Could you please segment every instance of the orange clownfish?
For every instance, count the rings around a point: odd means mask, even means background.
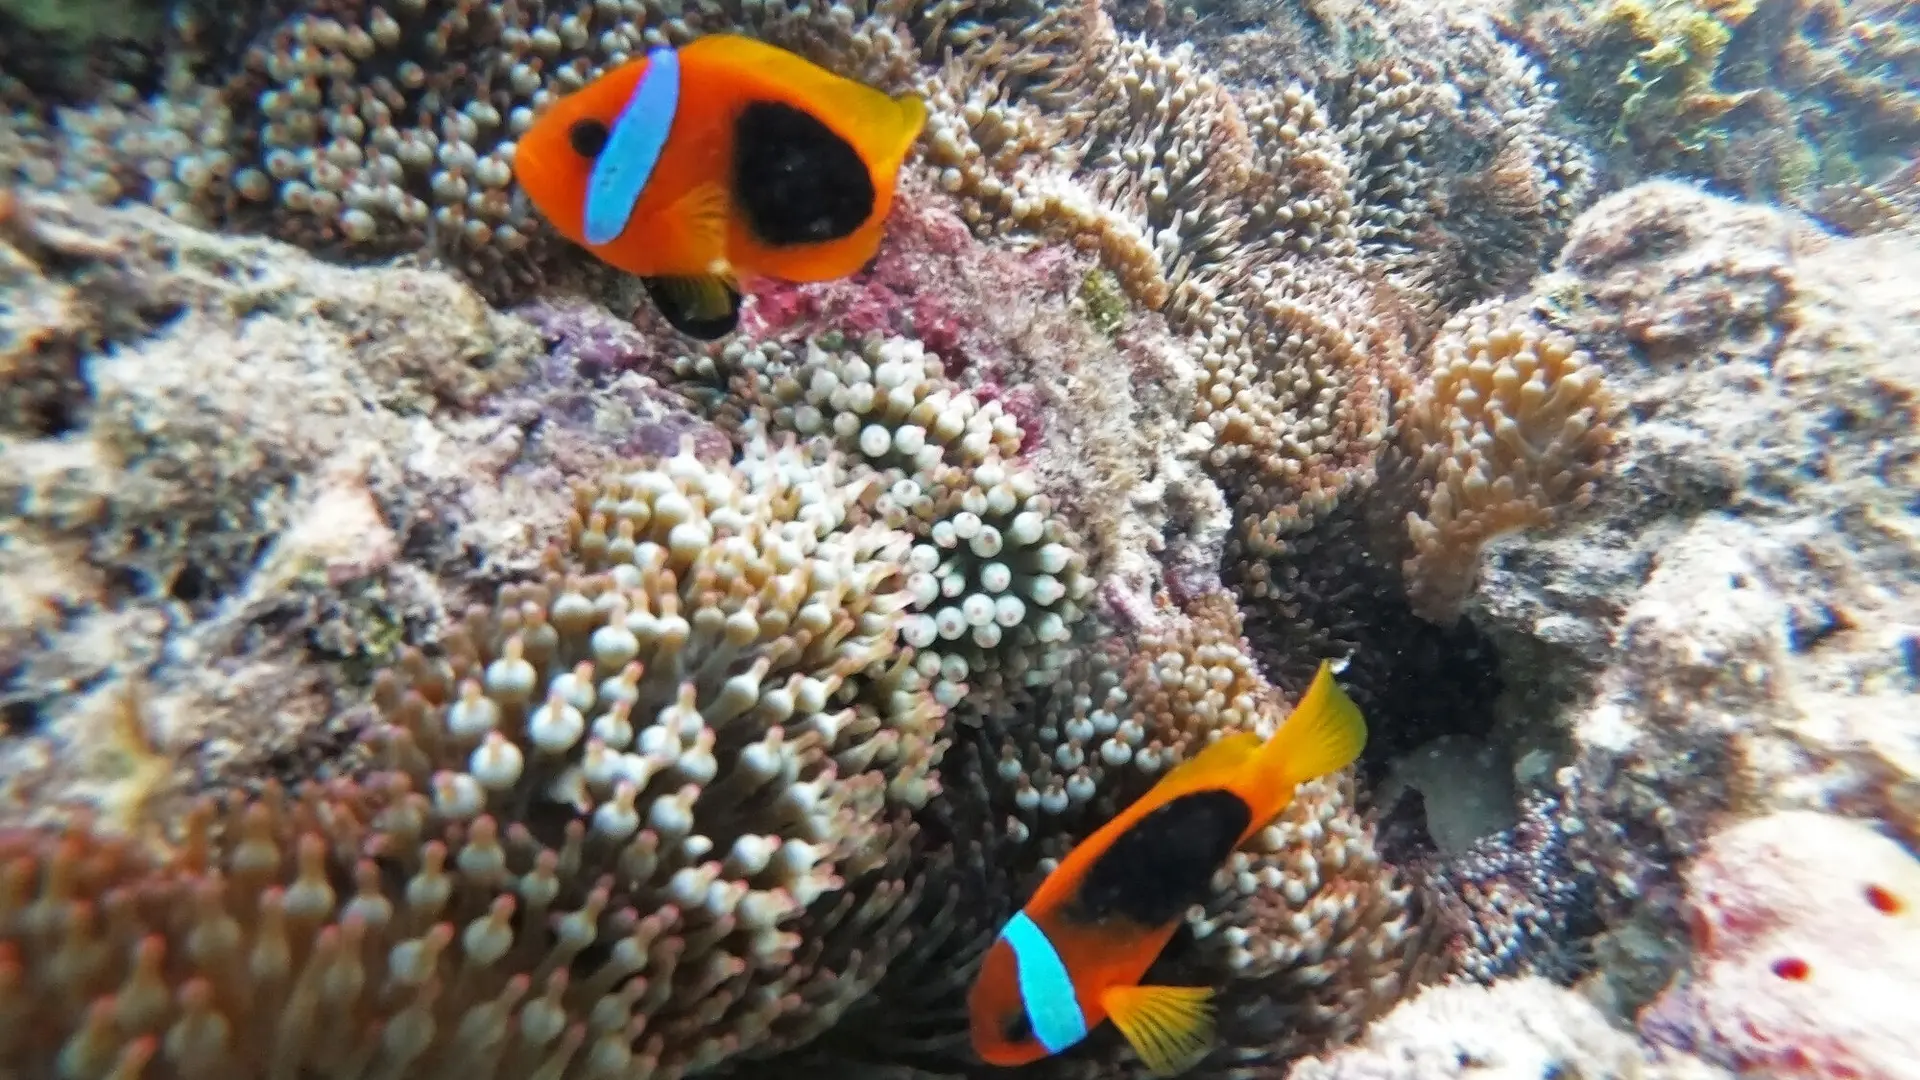
[[[989,949],[968,997],[972,1044],[983,1061],[1004,1067],[1026,1064],[1066,1050],[1110,1018],[1144,1063],[1159,1076],[1175,1076],[1204,1058],[1213,1041],[1210,988],[1142,985],[1138,983],[1175,933],[1190,906],[1206,900],[1212,877],[1235,849],[1286,809],[1298,784],[1349,766],[1364,746],[1367,731],[1358,708],[1334,682],[1330,665],[1323,661],[1311,686],[1277,732],[1265,742],[1249,731],[1224,736],[1164,776],[1151,790],[1077,846],[1059,863]]]
[[[512,169],[522,190],[559,232],[611,265],[641,277],[662,314],[680,331],[706,340],[723,336],[737,325],[743,278],[760,275],[801,283],[853,274],[876,254],[900,166],[926,122],[926,104],[910,94],[898,98],[834,74],[780,48],[749,38],[717,34],[626,62],[549,106],[517,143]]]

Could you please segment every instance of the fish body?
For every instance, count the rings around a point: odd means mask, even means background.
[[[731,331],[737,319],[742,280],[763,276],[798,282],[823,281],[854,273],[877,252],[900,167],[925,124],[926,105],[912,94],[896,97],[832,73],[778,47],[751,38],[716,34],[623,63],[543,111],[515,147],[514,174],[522,190],[556,230],[612,266],[641,277],[669,322],[694,336],[712,338]]]
[[[1180,926],[1189,907],[1206,899],[1212,877],[1235,849],[1286,809],[1298,784],[1347,767],[1365,746],[1365,726],[1357,708],[1333,680],[1330,666],[1323,663],[1306,694],[1270,740],[1245,732],[1226,735],[1166,775],[1156,786],[1073,849],[1056,867],[988,950],[969,996],[971,1032],[976,1053],[991,1065],[1019,1066],[1061,1052],[1110,1018],[1152,1071],[1170,1077],[1198,1062],[1211,1046],[1210,988],[1139,985],[1140,981]]]

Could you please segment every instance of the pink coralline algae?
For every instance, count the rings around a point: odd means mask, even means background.
[[[991,383],[1007,362],[1009,335],[1003,321],[1019,315],[1023,300],[1070,295],[1081,273],[1071,252],[1054,246],[1022,253],[988,245],[976,239],[946,203],[928,193],[905,191],[892,212],[883,246],[868,267],[848,278],[805,285],[774,281],[757,283],[741,318],[743,338],[802,337],[830,330],[853,336],[874,334],[911,336],[940,359],[949,377],[967,373]],[[1003,297],[1007,304],[999,311],[986,310],[968,300],[974,297]],[[1005,407],[1019,415],[1022,406],[1008,400]],[[1031,412],[1039,405],[1024,403]]]
[[[523,305],[514,312],[539,331],[549,350],[548,376],[552,379],[562,368],[588,378],[628,370],[649,371],[659,360],[660,337],[647,334],[631,323],[612,318],[603,309],[579,299],[554,300],[544,299]]]

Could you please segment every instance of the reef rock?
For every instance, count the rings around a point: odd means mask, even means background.
[[[590,371],[562,348],[549,355],[535,325],[493,310],[451,274],[409,267],[343,268],[271,240],[208,234],[144,208],[108,210],[58,196],[22,196],[0,231],[0,503],[14,511],[0,518],[0,693],[9,735],[0,758],[0,818],[15,820],[70,795],[131,812],[176,760],[200,780],[307,775],[348,741],[333,725],[342,693],[364,692],[373,669],[507,578],[537,569],[545,545],[564,532],[574,499],[567,483],[663,426],[674,436],[701,426],[637,371]]]
[[[1535,1080],[1542,1077],[1576,1077],[1585,1080],[1631,1076],[1640,1080],[1711,1080],[1725,1073],[1683,1053],[1655,1060],[1632,1035],[1611,1026],[1600,1010],[1576,992],[1535,976],[1485,985],[1458,983],[1428,988],[1373,1024],[1356,1044],[1321,1058],[1300,1062],[1288,1074],[1289,1080],[1433,1080],[1468,1076],[1481,1080]]]
[[[1556,268],[1514,305],[1573,335],[1600,362],[1621,409],[1619,449],[1592,508],[1569,527],[1489,544],[1466,616],[1499,644],[1508,688],[1502,721],[1514,728],[1525,762],[1570,758],[1580,771],[1586,854],[1600,872],[1607,933],[1599,953],[1628,1005],[1656,992],[1679,957],[1677,868],[1719,827],[1775,810],[1815,806],[1883,820],[1910,845],[1920,837],[1920,554],[1920,438],[1915,417],[1920,381],[1920,244],[1909,234],[1839,239],[1789,212],[1725,201],[1677,183],[1643,184],[1605,199],[1578,222]]]
[[[1641,1015],[1640,1027],[1649,1039],[1691,1050],[1747,1074],[1827,1080],[1866,1077],[1890,1079],[1920,1077],[1920,1035],[1912,1024],[1912,1003],[1920,998],[1920,861],[1898,843],[1855,820],[1799,810],[1745,822],[1716,835],[1685,875],[1695,957],[1690,972]]]

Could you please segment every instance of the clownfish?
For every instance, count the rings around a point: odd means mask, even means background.
[[[1189,907],[1206,899],[1213,876],[1233,851],[1287,808],[1298,784],[1343,769],[1357,758],[1366,741],[1365,723],[1356,705],[1336,684],[1326,662],[1283,725],[1265,742],[1249,731],[1226,735],[1168,773],[1152,789],[1074,848],[1045,879],[1023,909],[1012,917],[984,957],[968,1001],[972,1044],[987,1064],[1015,1067],[1063,1052],[1109,1018],[1146,1065],[1159,1076],[1173,1076],[1199,1062],[1213,1046],[1211,988],[1138,984],[1180,926]]]
[[[516,145],[512,167],[519,186],[555,229],[605,262],[642,278],[656,306],[676,329],[703,340],[724,336],[737,326],[743,280],[759,275],[803,283],[848,276],[870,260],[878,249],[900,166],[926,123],[926,105],[915,95],[894,96],[834,74],[776,46],[745,37],[716,34],[623,63],[545,109]]]

